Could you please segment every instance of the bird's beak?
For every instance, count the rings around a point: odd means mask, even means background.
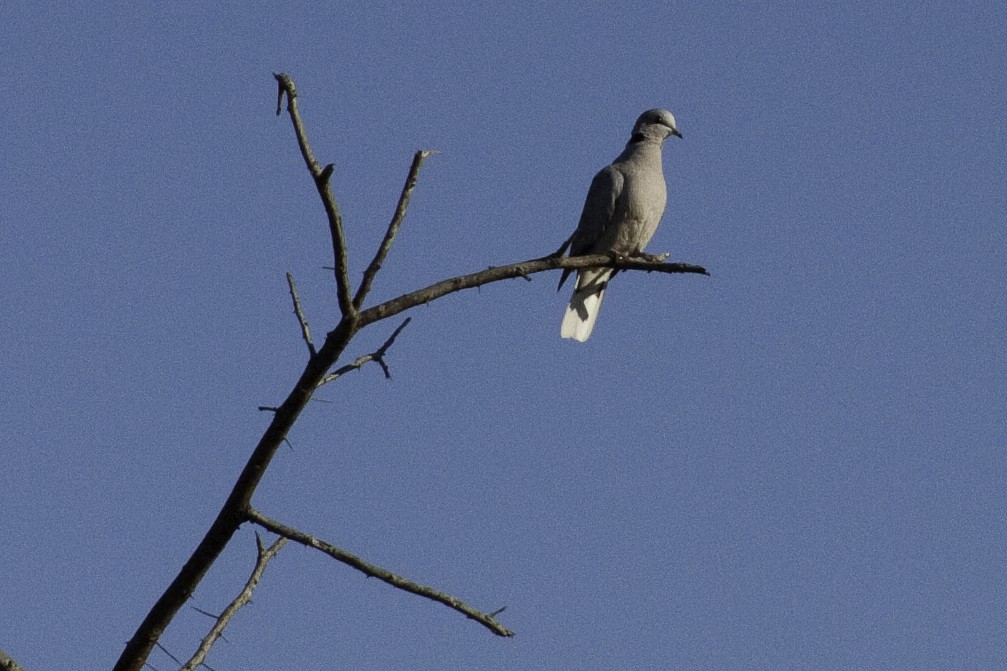
[[[673,135],[681,139],[683,137],[681,133],[675,128],[671,128],[671,135]]]

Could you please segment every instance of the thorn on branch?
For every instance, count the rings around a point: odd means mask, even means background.
[[[210,618],[215,619],[219,617],[219,614],[214,614],[199,608],[195,606],[190,606],[193,610]]]
[[[271,412],[275,413],[279,411],[279,408],[274,406],[258,406],[257,410],[267,412]]]
[[[181,660],[176,657],[170,652],[159,641],[156,642],[156,646],[177,664],[181,664]]]
[[[318,180],[323,183],[327,183],[330,179],[334,171],[334,164],[328,163],[322,170],[318,177]]]

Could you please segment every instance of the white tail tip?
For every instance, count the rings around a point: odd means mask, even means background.
[[[600,271],[585,271],[579,274],[576,288],[565,313],[561,328],[561,336],[583,342],[587,340],[592,332],[599,313],[607,283],[612,273],[608,268]]]

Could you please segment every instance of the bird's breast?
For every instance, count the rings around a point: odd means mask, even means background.
[[[613,218],[613,224],[607,246],[610,251],[627,254],[642,251],[653,236],[664,212],[666,204],[666,186],[662,173],[657,171],[646,174],[627,174]]]

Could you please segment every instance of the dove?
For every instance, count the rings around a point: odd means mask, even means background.
[[[640,115],[624,150],[612,163],[598,172],[591,183],[577,228],[570,241],[570,256],[597,254],[613,254],[627,257],[642,256],[644,248],[654,235],[665,209],[667,193],[662,166],[662,149],[664,141],[671,136],[681,138],[673,114],[663,109],[651,109]],[[593,330],[607,285],[615,273],[612,268],[579,269],[573,295],[566,310],[561,327],[561,336],[582,342],[587,340]],[[563,285],[571,270],[563,271],[559,286]]]

